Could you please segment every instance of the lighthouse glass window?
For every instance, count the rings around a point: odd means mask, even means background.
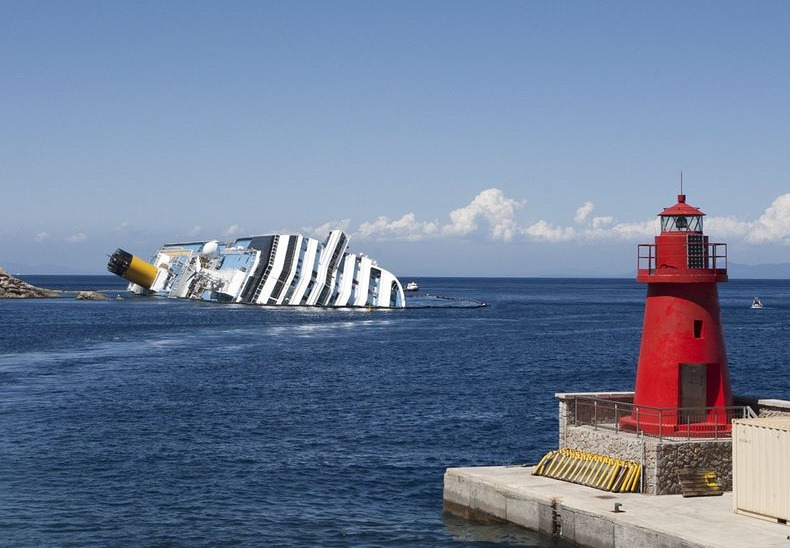
[[[702,232],[702,217],[693,215],[677,215],[673,216],[661,216],[662,231],[667,232]]]

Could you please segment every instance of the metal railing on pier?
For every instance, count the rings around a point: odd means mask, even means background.
[[[661,408],[645,406],[619,401],[594,398],[575,398],[574,413],[571,422],[573,426],[589,425],[596,429],[602,429],[637,434],[671,440],[698,439],[731,439],[731,424],[733,419],[755,418],[757,414],[748,406],[713,407],[697,408]]]

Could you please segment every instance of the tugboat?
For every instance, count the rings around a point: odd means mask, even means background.
[[[759,309],[763,308],[763,305],[760,300],[759,297],[755,297],[751,306],[752,309]]]

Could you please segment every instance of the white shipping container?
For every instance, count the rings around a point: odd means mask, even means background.
[[[735,511],[782,522],[790,521],[790,417],[770,417],[766,418],[733,420],[733,503]]]

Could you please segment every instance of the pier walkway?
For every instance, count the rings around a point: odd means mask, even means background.
[[[444,504],[447,512],[474,519],[495,518],[588,547],[605,548],[750,548],[790,548],[790,529],[787,525],[733,513],[733,492],[717,496],[684,498],[680,495],[651,496],[634,493],[612,493],[548,478],[531,475],[532,468],[521,466],[452,468],[446,470],[444,480]],[[615,503],[619,503],[619,512],[614,512]]]

